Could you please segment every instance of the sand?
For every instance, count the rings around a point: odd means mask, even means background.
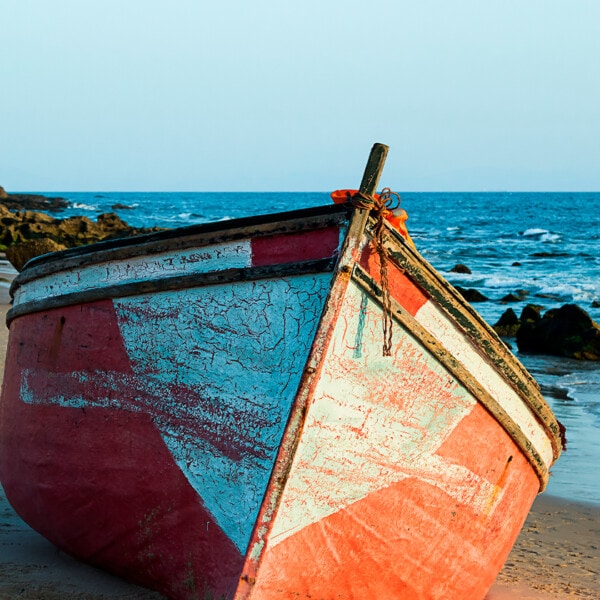
[[[599,600],[600,596],[600,507],[571,502],[542,494],[537,498],[518,539],[486,600],[518,599],[527,600],[582,598]]]
[[[579,598],[600,600],[600,506],[591,506],[540,495],[536,501],[522,531],[499,577],[485,600],[558,600]],[[0,600],[16,599],[57,600],[94,600],[119,598],[125,600],[157,600],[162,596],[135,586],[78,562],[57,549],[26,525],[13,511],[0,486]],[[3,324],[7,308],[6,292],[0,289],[0,380],[2,376],[6,347],[7,331]]]

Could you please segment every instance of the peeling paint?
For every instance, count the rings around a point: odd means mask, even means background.
[[[15,304],[37,301],[64,294],[66,289],[71,294],[118,283],[123,284],[151,280],[157,277],[173,276],[178,274],[203,273],[231,268],[243,268],[251,265],[251,243],[249,239],[241,242],[219,244],[202,250],[192,249],[162,253],[155,256],[138,256],[125,261],[119,260],[109,261],[87,269],[75,269],[64,271],[34,280],[27,285],[17,288],[14,299]]]
[[[436,455],[437,450],[464,416],[472,410],[477,401],[461,385],[451,379],[437,361],[407,334],[396,331],[397,340],[392,360],[381,357],[380,328],[381,312],[371,300],[364,309],[365,295],[355,286],[351,286],[317,387],[269,542],[276,545],[297,530],[353,503],[369,494],[404,478],[417,477],[444,490],[459,502],[473,505],[483,512],[493,491],[493,484],[464,468]],[[358,331],[362,328],[362,342],[359,354],[355,347]]]
[[[75,408],[105,408],[145,413],[150,415],[177,463],[220,526],[243,553],[246,549],[293,400],[330,284],[331,274],[323,274],[270,281],[244,282],[234,286],[215,286],[147,296],[138,296],[115,301],[121,331],[133,373],[103,372],[38,373],[32,369],[23,370],[21,392],[23,402],[51,404]]]

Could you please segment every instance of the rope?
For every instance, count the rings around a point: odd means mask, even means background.
[[[384,188],[379,196],[367,196],[359,191],[352,198],[353,205],[358,208],[369,210],[375,215],[376,223],[372,244],[379,258],[379,267],[382,292],[383,324],[383,356],[391,356],[393,327],[392,309],[388,275],[388,255],[385,249],[384,242],[385,224],[386,216],[400,205],[400,195],[389,188]]]

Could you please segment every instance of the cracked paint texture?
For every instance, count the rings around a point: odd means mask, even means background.
[[[120,299],[114,302],[124,343],[134,374],[103,372],[92,373],[78,372],[48,375],[44,391],[35,389],[35,381],[44,381],[29,371],[23,373],[21,396],[26,403],[43,403],[74,407],[91,406],[144,412],[149,414],[178,465],[218,524],[243,554],[247,546],[252,530],[330,285],[331,273],[276,280],[262,280]]]
[[[443,490],[459,502],[477,506],[482,511],[486,509],[490,497],[496,493],[493,484],[459,464],[454,464],[436,453],[460,421],[471,412],[476,403],[475,398],[461,385],[410,335],[401,334],[396,323],[393,356],[389,358],[381,356],[381,310],[353,283],[349,289],[310,409],[270,540],[270,545],[276,545],[296,531],[350,505],[373,492],[408,477],[415,477]]]
[[[238,242],[217,244],[200,249],[196,248],[162,253],[152,256],[143,255],[129,258],[127,261],[119,260],[108,261],[87,269],[74,268],[36,279],[18,288],[15,293],[14,304],[61,296],[67,290],[72,293],[101,288],[109,284],[124,284],[150,280],[161,277],[195,273],[199,274],[230,268],[243,268],[251,265],[251,243],[249,239]]]
[[[394,346],[390,357],[382,356],[382,309],[355,282],[350,282],[312,395],[297,448],[249,598],[253,600],[279,600],[283,598],[330,598],[332,589],[339,600],[355,600],[359,598],[427,598],[438,600],[482,598],[508,555],[537,490],[537,478],[527,460],[501,426],[448,370],[408,331],[394,321]]]

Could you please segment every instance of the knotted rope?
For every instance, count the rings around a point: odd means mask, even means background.
[[[382,293],[383,323],[383,356],[391,356],[393,323],[391,299],[389,288],[388,269],[388,255],[384,245],[385,223],[386,217],[391,214],[393,210],[400,206],[400,195],[389,188],[384,188],[380,195],[368,196],[360,192],[355,193],[351,200],[355,207],[371,211],[376,220],[372,245],[379,258],[379,270]]]

